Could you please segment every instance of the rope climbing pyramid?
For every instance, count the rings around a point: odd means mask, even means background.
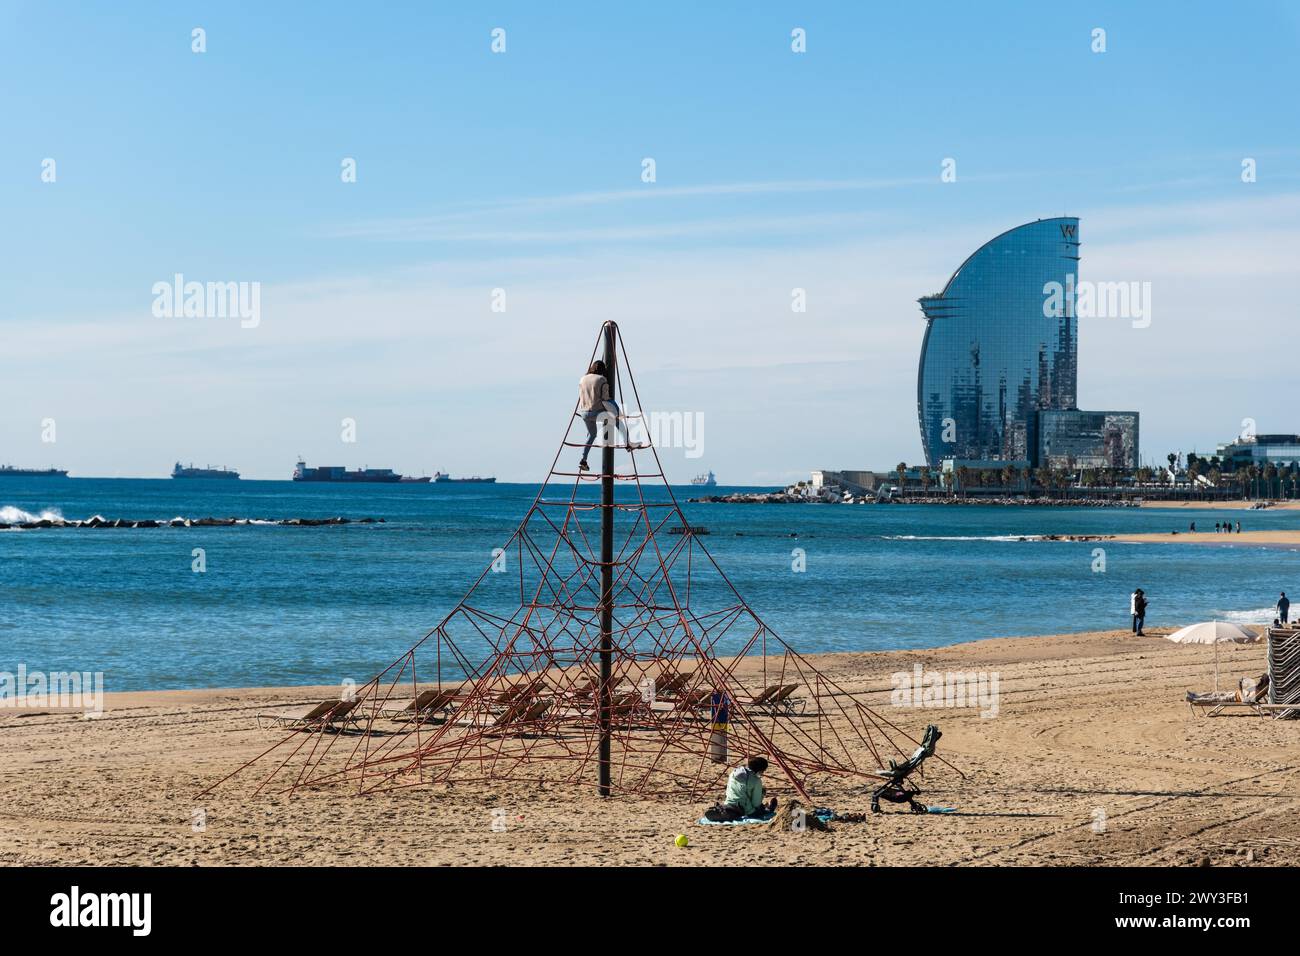
[[[583,410],[576,408],[543,484],[520,524],[461,600],[433,630],[314,727],[296,730],[209,789],[240,775],[252,776],[258,793],[338,785],[363,794],[387,788],[468,781],[511,781],[596,787],[600,794],[699,796],[719,790],[730,766],[747,756],[763,755],[806,801],[827,779],[847,777],[878,784],[873,772],[906,755],[918,742],[820,671],[766,626],[738,593],[686,519],[665,480],[657,449],[632,437],[643,411],[617,325],[605,322],[596,346],[621,427],[614,427],[609,404],[595,443],[599,461],[584,470],[578,464],[589,433]],[[344,732],[309,732],[334,723]]]

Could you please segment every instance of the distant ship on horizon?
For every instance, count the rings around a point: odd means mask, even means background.
[[[9,465],[2,465],[0,469],[0,477],[68,477],[68,470],[52,468],[42,469],[19,468]]]
[[[192,465],[184,466],[178,461],[171,474],[172,478],[206,479],[210,478],[221,479],[240,479],[240,473],[233,469],[208,467],[198,468]]]
[[[691,484],[695,486],[716,487],[717,483],[715,474],[710,469],[707,474],[699,475],[691,480]]]
[[[403,475],[386,468],[365,468],[349,471],[343,466],[308,466],[301,458],[296,464],[292,477],[292,481],[355,483],[397,483],[403,481]]]
[[[484,477],[476,476],[472,476],[460,478],[452,478],[450,474],[437,471],[433,477],[434,483],[495,483],[497,479],[493,476]]]

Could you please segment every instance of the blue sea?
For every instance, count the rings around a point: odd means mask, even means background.
[[[323,527],[241,526],[220,528],[0,531],[0,669],[104,671],[108,691],[335,683],[345,674],[361,682],[397,658],[446,615],[506,541],[537,493],[536,485],[327,485],[266,481],[0,478],[0,521],[52,512],[67,518],[316,517],[385,518],[383,524]],[[1300,512],[1266,512],[956,506],[883,506],[686,504],[687,520],[711,531],[702,541],[758,614],[789,643],[806,653],[931,647],[970,639],[1127,627],[1128,593],[1139,585],[1149,594],[1149,625],[1175,624],[1216,617],[1246,622],[1267,620],[1279,590],[1300,594],[1300,555],[1291,548],[1105,543],[1105,570],[1097,571],[1096,543],[1018,541],[1017,536],[1183,530],[1193,518],[1202,531],[1229,517],[1248,530],[1296,528]],[[206,572],[192,571],[194,548],[205,550]],[[807,570],[794,572],[795,549],[803,549]],[[664,489],[646,489],[649,500],[665,500]],[[683,502],[695,489],[675,489]]]

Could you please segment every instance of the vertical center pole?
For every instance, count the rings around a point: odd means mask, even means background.
[[[614,509],[614,444],[619,433],[617,422],[608,421],[603,436],[601,475],[601,581],[600,619],[599,786],[599,794],[606,798],[611,792],[612,659],[613,651],[612,618],[613,611]],[[617,400],[616,325],[608,321],[603,328],[605,365],[611,400]]]

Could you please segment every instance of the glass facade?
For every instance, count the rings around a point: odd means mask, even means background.
[[[1138,413],[1118,411],[1042,410],[1039,414],[1038,464],[1068,469],[1085,468],[1134,470],[1139,466],[1138,432]]]
[[[1064,217],[1034,221],[1003,233],[976,250],[955,272],[941,293],[919,299],[927,324],[919,364],[917,401],[924,452],[931,468],[946,458],[987,461],[1033,460],[1038,456],[1040,411],[1074,409],[1077,401],[1077,330],[1074,303],[1079,247],[1078,218]],[[1049,302],[1048,283],[1058,283],[1061,294],[1056,304]]]

